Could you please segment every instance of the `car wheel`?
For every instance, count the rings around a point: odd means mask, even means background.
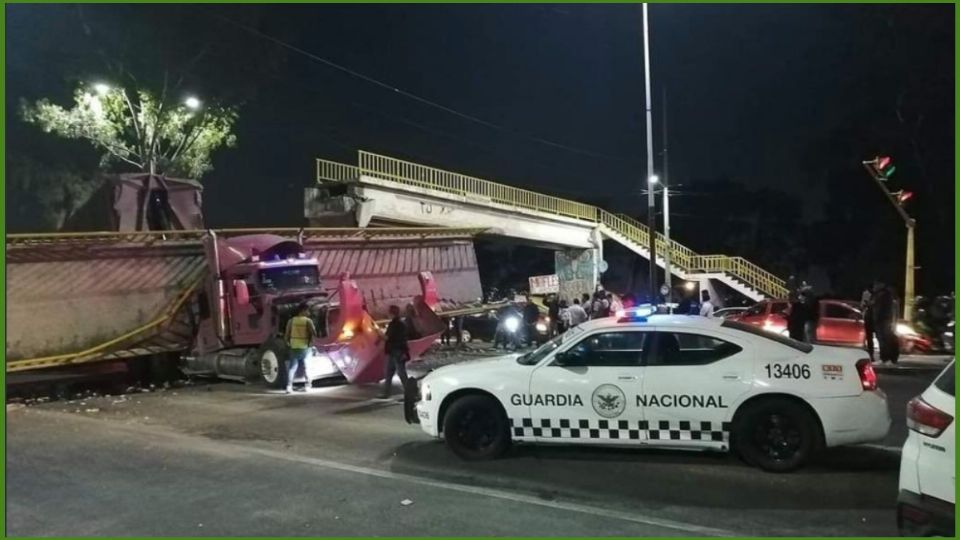
[[[822,445],[818,423],[809,411],[795,402],[784,399],[767,399],[750,405],[738,414],[733,427],[734,448],[743,460],[768,472],[788,472],[800,468],[816,455]]]
[[[494,459],[505,451],[510,442],[508,422],[503,410],[499,403],[491,397],[479,395],[467,395],[456,400],[450,405],[443,422],[444,436],[448,447],[460,458],[473,461]]]
[[[287,375],[286,370],[286,361],[287,351],[285,346],[278,340],[272,340],[263,346],[258,352],[257,371],[257,381],[269,388],[277,389],[284,388],[286,384]]]
[[[462,330],[461,333],[461,338],[462,342],[467,343],[468,343],[472,341],[472,337],[471,333],[467,330]]]

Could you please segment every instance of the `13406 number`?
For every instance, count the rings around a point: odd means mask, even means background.
[[[769,378],[804,379],[809,379],[811,374],[809,365],[803,364],[767,364],[765,367]]]

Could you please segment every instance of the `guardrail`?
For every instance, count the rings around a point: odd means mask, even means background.
[[[633,242],[646,247],[649,243],[649,232],[647,226],[627,216],[613,214],[594,206],[534,192],[465,175],[359,150],[358,167],[317,159],[317,180],[358,181],[361,176],[375,177],[414,187],[430,189],[460,196],[472,201],[480,201],[577,219],[603,226]],[[749,286],[772,296],[781,297],[788,293],[784,280],[741,257],[730,257],[723,255],[699,255],[689,248],[671,239],[669,244],[660,233],[656,233],[656,247],[659,253],[665,253],[669,246],[672,264],[685,271],[727,273],[741,280]]]

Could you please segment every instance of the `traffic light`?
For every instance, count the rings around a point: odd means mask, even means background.
[[[891,194],[899,205],[902,206],[910,199],[913,197],[914,193],[910,191],[900,190]]]
[[[893,164],[892,159],[888,156],[881,156],[876,158],[871,164],[881,179],[884,180],[889,179],[895,172],[896,168]]]

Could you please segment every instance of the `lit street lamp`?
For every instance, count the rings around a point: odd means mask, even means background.
[[[97,83],[93,85],[94,89],[99,96],[105,96],[111,90],[110,86],[104,83]]]
[[[201,104],[200,100],[194,96],[190,96],[185,99],[184,103],[189,109],[196,110],[200,108]]]

